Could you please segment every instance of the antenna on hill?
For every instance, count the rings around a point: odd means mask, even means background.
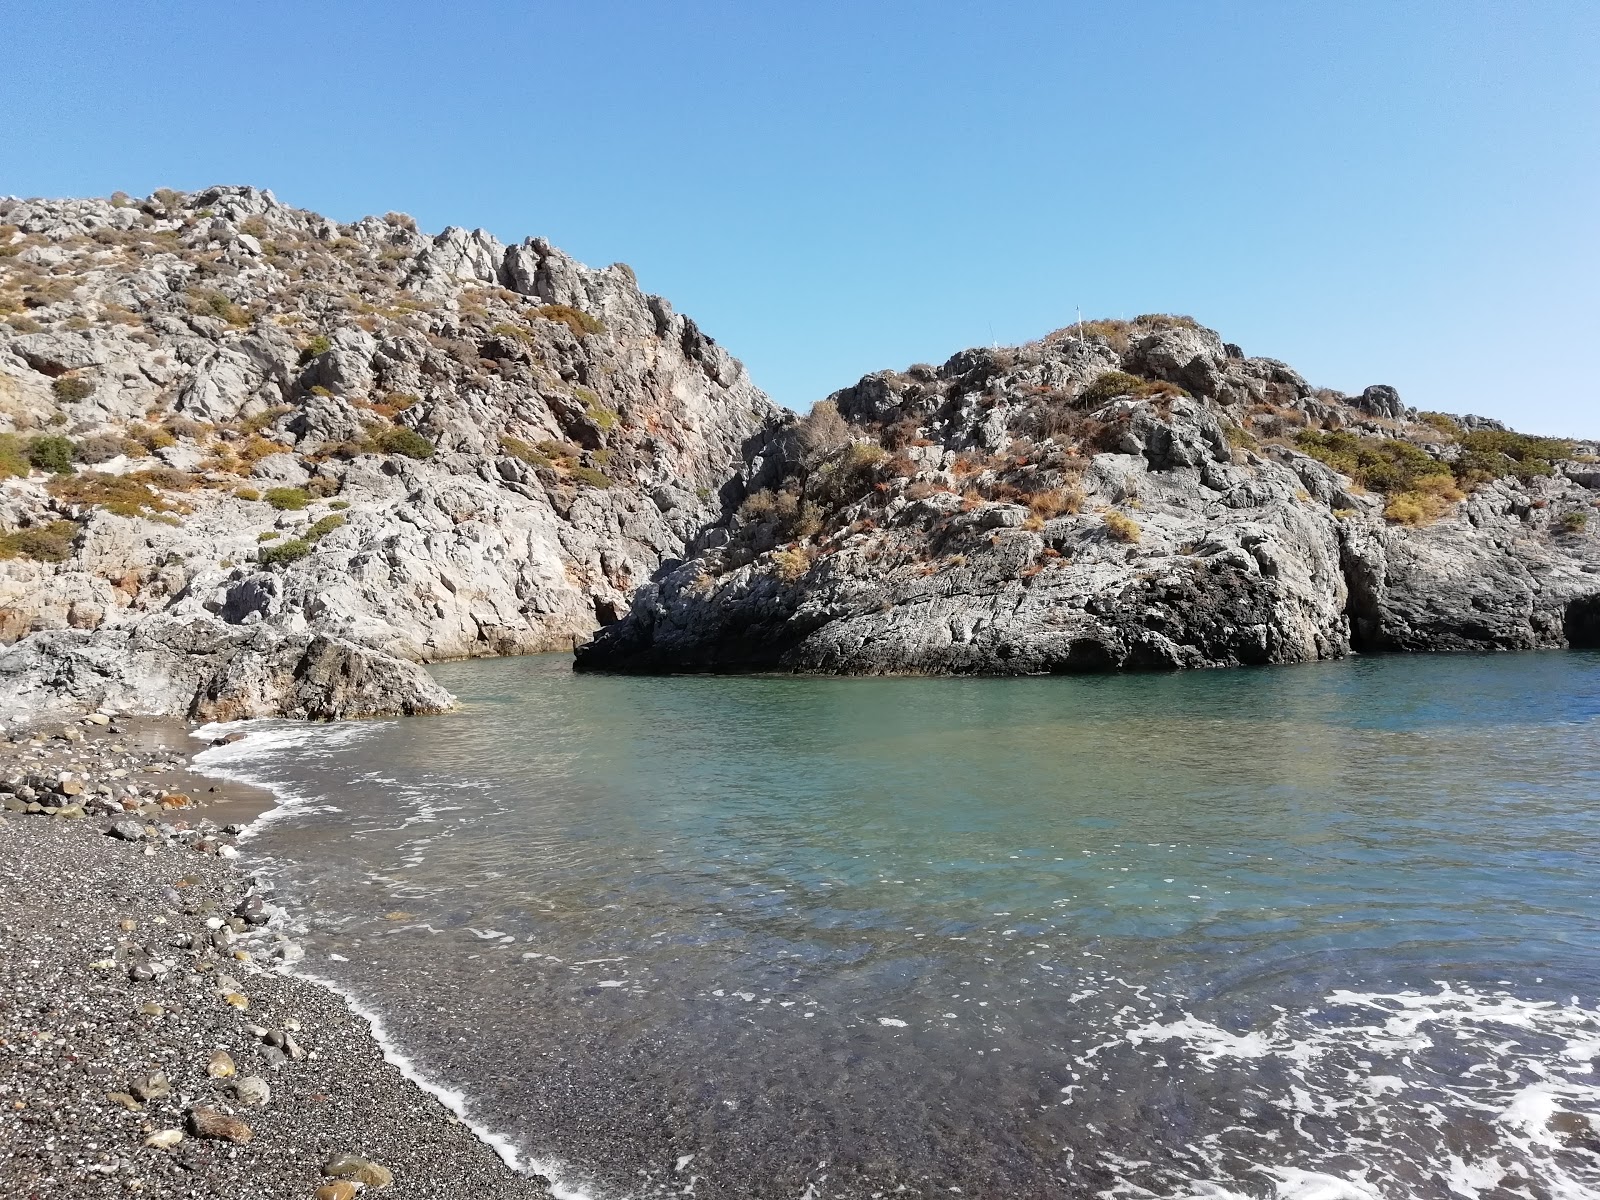
[[[1077,340],[1081,343],[1084,339],[1082,314],[1081,305],[1077,306],[1076,305],[1078,334]]]

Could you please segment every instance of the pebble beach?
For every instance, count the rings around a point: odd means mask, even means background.
[[[236,835],[273,802],[268,794],[196,775],[188,766],[190,752],[204,747],[181,722],[94,716],[7,732],[0,744],[0,1194],[24,1200],[113,1196],[348,1199],[369,1190],[399,1197],[547,1197],[544,1180],[517,1172],[434,1095],[413,1083],[341,997],[291,972],[302,949],[281,932],[269,885],[241,867]]]

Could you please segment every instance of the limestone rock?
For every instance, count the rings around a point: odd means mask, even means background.
[[[0,561],[0,643],[17,643],[0,661],[0,716],[102,704],[108,712],[326,717],[439,710],[450,700],[414,663],[567,647],[624,611],[633,590],[742,498],[754,451],[781,418],[735,360],[663,300],[642,294],[627,267],[587,268],[538,238],[507,248],[485,232],[450,229],[430,238],[400,218],[337,224],[252,188],[212,187],[200,193],[118,207],[107,200],[0,200],[0,224],[16,226],[17,255],[0,260],[0,283],[47,290],[22,329],[0,322],[0,432],[61,431],[78,446],[81,470],[70,486],[38,474],[0,487],[0,532],[71,525],[65,556]]]

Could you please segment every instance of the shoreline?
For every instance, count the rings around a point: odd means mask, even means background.
[[[464,1121],[461,1096],[424,1078],[384,1036],[381,1019],[353,997],[296,966],[304,950],[284,933],[269,881],[239,861],[238,841],[252,823],[283,807],[272,791],[206,771],[193,760],[207,747],[184,721],[92,715],[8,730],[0,746],[0,857],[9,883],[0,893],[0,1191],[28,1200],[89,1196],[297,1197],[345,1200],[366,1189],[401,1196],[566,1199],[580,1194],[555,1187],[503,1140]]]

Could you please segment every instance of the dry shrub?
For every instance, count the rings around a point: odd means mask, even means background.
[[[1028,501],[1028,506],[1033,513],[1043,520],[1049,520],[1064,513],[1077,514],[1081,509],[1085,500],[1084,492],[1077,488],[1059,487],[1035,493]]]
[[[812,558],[803,548],[791,547],[774,553],[772,560],[774,571],[778,578],[786,582],[795,582],[804,576],[811,568]]]
[[[1463,496],[1452,476],[1433,476],[1419,477],[1410,489],[1391,495],[1385,507],[1385,518],[1395,523],[1414,526],[1429,524],[1445,514]]]
[[[815,404],[810,412],[798,422],[797,433],[801,447],[808,457],[820,457],[844,446],[850,439],[850,429],[833,402],[824,400]]]
[[[1142,529],[1137,522],[1125,514],[1112,510],[1104,515],[1104,526],[1110,539],[1123,543],[1136,544],[1142,539]]]

